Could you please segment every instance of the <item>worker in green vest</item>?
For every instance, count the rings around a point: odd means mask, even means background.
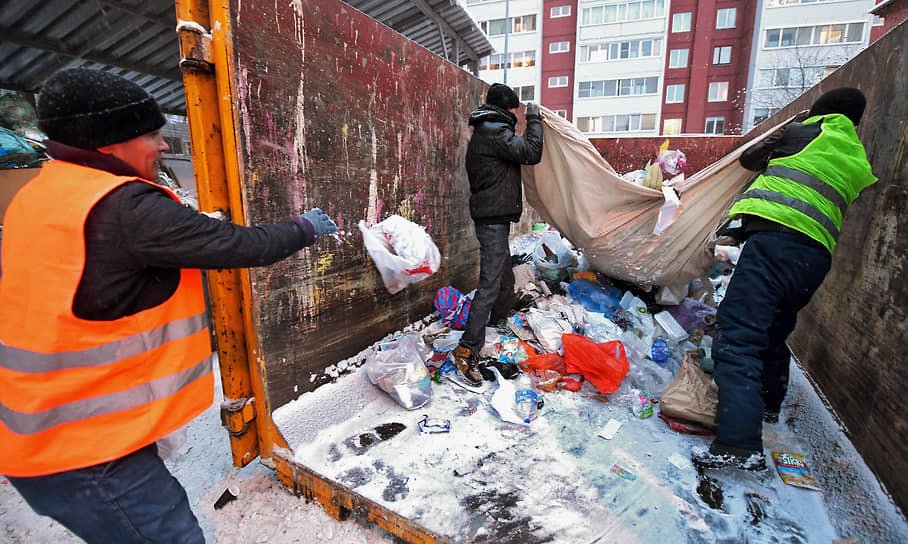
[[[746,241],[730,283],[718,310],[718,327],[712,354],[715,364],[715,379],[718,386],[717,437],[707,450],[694,452],[693,459],[696,466],[708,468],[735,467],[750,470],[766,469],[762,440],[762,423],[777,423],[788,383],[790,354],[785,341],[794,328],[798,311],[807,304],[829,270],[845,212],[862,190],[876,181],[855,128],[862,117],[866,102],[862,92],[854,88],[837,88],[822,95],[811,107],[805,120],[793,122],[744,152],[739,160],[744,167],[761,173],[747,190],[736,199],[728,216],[742,219],[742,236]]]

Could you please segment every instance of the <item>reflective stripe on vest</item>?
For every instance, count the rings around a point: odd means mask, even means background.
[[[59,370],[106,365],[130,358],[174,340],[188,337],[207,328],[207,314],[203,313],[188,318],[168,323],[154,329],[96,347],[78,351],[54,353],[41,353],[5,345],[0,345],[0,367],[19,372],[37,374]]]
[[[789,179],[812,189],[834,204],[844,216],[848,208],[848,204],[843,196],[834,188],[826,182],[807,173],[796,169],[778,165],[770,165],[764,170],[763,175]]]
[[[203,361],[181,372],[154,380],[126,391],[92,397],[60,405],[50,409],[35,413],[27,413],[16,411],[0,403],[0,419],[12,432],[22,435],[29,435],[39,433],[58,425],[137,407],[174,394],[211,371],[211,360],[207,356]]]
[[[840,231],[838,227],[833,223],[831,219],[822,213],[815,207],[811,204],[802,200],[793,197],[789,197],[777,192],[761,189],[750,189],[735,199],[735,202],[753,198],[778,203],[786,206],[800,212],[809,217],[821,225],[830,235],[834,240],[838,241]]]

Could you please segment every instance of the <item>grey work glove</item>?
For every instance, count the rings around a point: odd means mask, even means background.
[[[539,105],[533,102],[528,102],[526,105],[525,114],[526,118],[532,116],[541,117],[539,107]]]
[[[306,220],[312,227],[315,237],[337,232],[338,228],[331,218],[318,208],[313,208],[299,216],[302,219]]]

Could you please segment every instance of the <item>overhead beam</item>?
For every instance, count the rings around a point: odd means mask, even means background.
[[[435,10],[424,0],[410,0],[421,11],[428,17],[435,21],[446,33],[459,43],[462,44],[465,51],[470,58],[478,62],[479,57],[472,47],[465,43],[457,32],[453,30]]]

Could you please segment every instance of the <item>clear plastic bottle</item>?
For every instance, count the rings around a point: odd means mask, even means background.
[[[515,393],[515,402],[514,409],[515,413],[525,424],[529,424],[536,417],[538,412],[537,395],[535,392],[529,389],[518,389]]]

